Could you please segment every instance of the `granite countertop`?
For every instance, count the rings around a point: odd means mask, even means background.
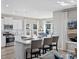
[[[23,40],[16,40],[14,41],[19,43],[26,44],[31,44],[31,40],[25,40],[27,41]]]
[[[31,40],[39,40],[39,38],[28,38],[24,39],[20,38],[18,38],[14,41],[16,42],[24,44],[31,44]]]
[[[18,36],[16,36],[15,41],[16,42],[24,44],[31,44],[31,42],[30,38],[24,38],[24,39]]]
[[[14,41],[16,42],[24,44],[31,44],[31,39],[29,38],[24,39],[20,38],[18,38]],[[29,40],[28,41],[28,39],[29,39]]]
[[[51,36],[47,37],[39,38],[34,38],[28,37],[30,38],[24,38],[24,39],[20,37],[16,37],[15,42],[21,43],[24,44],[31,44],[31,40],[37,40],[42,39],[43,40],[45,38],[49,38]]]

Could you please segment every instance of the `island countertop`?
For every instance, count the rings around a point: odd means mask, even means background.
[[[26,44],[31,44],[31,41],[34,40],[39,40],[39,38],[29,38],[21,39],[23,38],[19,38],[14,41],[19,43]]]
[[[38,38],[34,38],[28,37],[30,38],[24,38],[24,39],[20,37],[16,37],[15,42],[21,43],[24,44],[31,44],[32,39],[33,40],[37,40],[41,39],[44,40],[44,38],[50,38],[50,36],[46,37]],[[54,35],[52,36],[56,36],[58,35]]]

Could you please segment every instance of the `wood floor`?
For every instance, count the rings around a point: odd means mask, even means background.
[[[5,47],[1,48],[1,59],[16,59],[15,56],[15,50],[14,46],[9,46],[11,47]],[[32,58],[35,59],[40,59],[38,58]]]
[[[15,59],[15,58],[14,54],[15,56],[14,50],[14,46],[9,46],[11,47],[5,47],[1,48],[1,59]]]
[[[1,48],[1,59],[16,59],[15,56],[15,47],[13,46],[9,46],[11,47],[5,47]],[[35,59],[40,59],[38,58],[32,58]]]
[[[9,46],[11,47],[5,47],[1,48],[1,59],[16,59],[15,56],[15,50],[14,46]],[[33,58],[36,59],[40,59],[38,58]],[[63,54],[65,54],[64,52]],[[75,59],[77,59],[76,57]]]

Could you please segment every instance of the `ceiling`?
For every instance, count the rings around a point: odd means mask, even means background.
[[[54,11],[65,9],[69,8],[74,7],[76,6],[77,2],[76,0],[72,0],[76,2],[71,2],[71,0],[1,0],[1,13],[7,14],[11,14],[23,16],[30,17],[43,18],[49,18],[53,16],[52,13]],[[59,1],[68,3],[71,5],[63,6],[62,6],[58,3],[56,2],[60,2]]]

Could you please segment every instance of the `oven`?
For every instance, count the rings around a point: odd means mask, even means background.
[[[10,46],[15,44],[14,43],[15,37],[11,35],[10,35],[6,37],[6,46]]]
[[[10,46],[14,45],[14,42],[15,38],[14,34],[7,32],[2,35],[6,37],[6,46]]]

